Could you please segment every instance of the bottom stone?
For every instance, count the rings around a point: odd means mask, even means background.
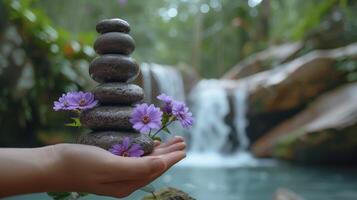
[[[125,137],[129,137],[133,143],[139,144],[142,148],[145,153],[145,155],[150,153],[153,151],[154,147],[154,143],[152,139],[145,134],[135,133],[126,132],[112,131],[102,131],[100,132],[93,132],[83,135],[78,138],[77,143],[82,144],[97,146],[104,149],[108,150],[109,149],[115,144],[121,143],[121,142]]]

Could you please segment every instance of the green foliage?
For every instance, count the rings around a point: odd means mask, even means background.
[[[68,32],[53,25],[50,19],[41,10],[32,7],[33,1],[27,0],[22,1],[12,0],[5,0],[0,3],[0,7],[6,11],[6,18],[1,19],[5,25],[0,38],[0,46],[2,50],[0,53],[1,59],[7,61],[0,66],[0,99],[1,103],[0,110],[0,130],[1,138],[0,145],[5,146],[20,146],[37,145],[36,134],[39,132],[43,132],[61,129],[58,124],[58,120],[64,121],[65,114],[55,115],[52,109],[53,101],[59,97],[65,91],[80,89],[88,85],[87,74],[87,70],[82,66],[87,66],[86,61],[95,55],[90,46],[75,38],[71,38]]]
[[[88,193],[69,192],[48,192],[47,194],[55,200],[75,200],[88,195]]]
[[[65,124],[65,126],[74,127],[81,127],[81,123],[79,118],[77,117],[73,117],[71,118],[72,122],[73,123],[69,123]]]

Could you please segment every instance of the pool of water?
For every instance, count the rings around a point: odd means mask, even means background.
[[[274,192],[279,188],[285,188],[293,191],[308,200],[357,200],[357,169],[352,167],[324,167],[302,166],[291,165],[286,163],[275,163],[270,165],[242,167],[213,167],[191,166],[179,166],[172,169],[154,183],[153,184],[156,188],[160,188],[170,186],[180,188],[199,200],[267,200],[272,199]],[[32,194],[5,198],[7,200],[20,200],[27,199],[46,200],[50,199],[44,194]],[[127,200],[137,200],[147,193],[139,191],[124,199]],[[113,198],[91,195],[82,199],[87,200],[92,200],[96,199],[105,200],[113,199]]]

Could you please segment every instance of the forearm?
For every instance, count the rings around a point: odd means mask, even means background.
[[[52,170],[54,169],[55,161],[54,154],[49,150],[53,147],[45,147],[41,148],[23,149],[14,148],[0,149],[0,197],[8,196],[12,195],[28,193],[41,192],[51,189],[53,186],[50,181],[51,177],[50,175]]]

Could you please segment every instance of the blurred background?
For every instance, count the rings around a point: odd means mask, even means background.
[[[154,97],[163,92],[188,103],[196,120],[192,130],[186,131],[172,127],[175,133],[185,137],[189,146],[187,158],[154,183],[155,188],[174,186],[183,190],[197,199],[251,200],[270,199],[357,199],[357,82],[357,1],[351,0],[179,0],[108,0],[104,1],[90,0],[0,0],[0,147],[31,147],[72,141],[85,130],[63,126],[70,116],[52,110],[53,102],[64,92],[76,90],[90,90],[97,84],[88,76],[88,64],[96,55],[92,47],[97,36],[95,24],[102,19],[120,17],[131,23],[131,34],[136,42],[136,50],[132,56],[141,64],[141,73],[136,82],[145,89],[145,102],[157,103]],[[31,194],[7,199],[50,199],[44,194]],[[126,199],[138,199],[146,193],[137,192]],[[112,199],[91,195],[83,199]]]

